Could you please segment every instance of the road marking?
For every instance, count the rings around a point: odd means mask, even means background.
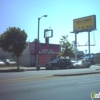
[[[58,78],[51,75],[46,76],[48,75],[44,75],[42,76],[30,77],[19,78],[11,79],[0,80],[0,84],[6,83],[19,82],[26,82],[36,80],[44,80],[52,78]]]
[[[90,81],[80,82],[77,84],[84,84],[96,82],[100,82],[100,80],[92,80],[94,81]]]
[[[28,81],[35,80],[44,79],[49,77],[51,76],[45,76],[47,75],[43,76],[30,77],[19,78],[11,79],[0,80],[0,83],[8,83],[15,82]]]

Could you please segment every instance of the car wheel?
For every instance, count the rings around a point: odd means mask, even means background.
[[[80,68],[80,66],[78,65],[75,67]]]
[[[54,66],[52,66],[52,69],[55,70],[57,68]]]
[[[45,65],[45,69],[48,70],[48,68],[49,70],[48,65]]]
[[[87,68],[90,68],[90,65],[87,65]]]
[[[47,71],[49,68],[45,67]]]
[[[66,66],[66,69],[69,69],[69,66]]]

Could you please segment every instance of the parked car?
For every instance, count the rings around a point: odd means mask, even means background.
[[[0,58],[0,66],[4,66],[5,64]]]
[[[82,68],[80,67],[84,68],[88,68],[92,65],[91,64],[88,60],[79,60],[74,63],[73,64],[73,68]]]
[[[16,62],[12,59],[4,59],[3,62],[4,60],[5,64],[10,65],[16,65]]]
[[[53,61],[49,62],[46,63],[45,66],[46,69],[54,69],[58,68],[62,69],[63,68],[67,68],[65,69],[71,68],[72,63],[71,63],[70,59],[58,58],[60,59],[54,59]]]
[[[71,60],[71,62],[72,64],[76,62],[75,60]]]

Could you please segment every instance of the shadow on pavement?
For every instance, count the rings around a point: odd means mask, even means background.
[[[0,70],[0,73],[11,72],[22,72],[26,70],[22,69],[19,70],[15,69],[9,69],[7,70]]]
[[[10,69],[2,69],[1,68],[0,73],[13,72],[18,72],[31,71],[36,71],[38,70],[36,69],[31,68],[29,69],[27,68],[23,69],[25,68],[21,69],[17,70],[19,69],[12,69],[8,68]],[[39,69],[38,71],[41,71],[46,69]]]

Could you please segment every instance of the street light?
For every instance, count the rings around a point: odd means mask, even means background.
[[[47,17],[47,15],[43,15],[42,17],[38,18],[38,38],[37,51],[37,61],[36,68],[38,72],[39,69],[39,35],[40,23],[40,19],[43,17]]]

